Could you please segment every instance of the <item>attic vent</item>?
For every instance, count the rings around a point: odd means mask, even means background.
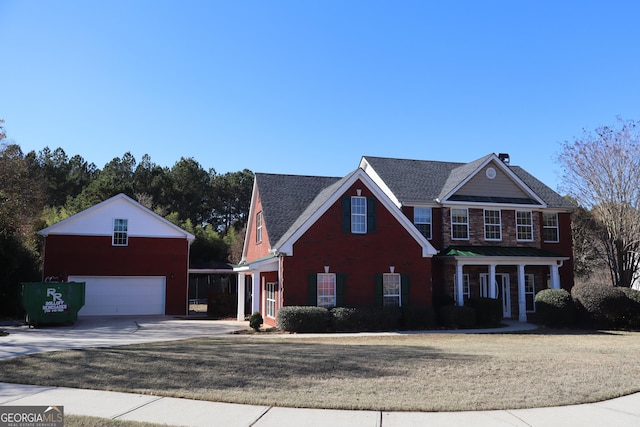
[[[510,157],[508,153],[499,153],[498,156],[501,161],[508,165],[510,162]]]

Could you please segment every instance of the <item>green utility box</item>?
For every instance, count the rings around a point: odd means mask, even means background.
[[[79,310],[85,305],[85,282],[27,282],[22,284],[21,295],[22,305],[26,312],[26,321],[29,326],[37,326],[38,324],[53,323],[74,323],[77,319]]]

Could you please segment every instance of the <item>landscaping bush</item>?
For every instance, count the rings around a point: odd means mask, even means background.
[[[593,283],[576,285],[572,288],[571,295],[576,305],[578,312],[578,318],[582,326],[594,328],[609,328],[624,327],[626,322],[626,317],[631,309],[631,301],[621,289],[607,284]]]
[[[263,323],[263,318],[260,313],[256,311],[251,316],[249,322],[250,327],[256,331],[259,331],[260,327]]]
[[[474,298],[469,298],[465,305],[476,310],[476,325],[481,326],[498,326],[501,321],[503,313],[502,305],[502,301],[499,299],[480,297],[472,297]]]
[[[549,327],[567,327],[572,325],[574,321],[575,307],[573,301],[569,292],[563,289],[544,289],[537,293],[535,297],[536,312],[538,322]]]
[[[402,313],[399,308],[391,307],[357,307],[353,308],[339,307],[331,309],[331,319],[332,329],[339,332],[358,332],[373,331],[394,330],[401,329]]]
[[[435,326],[435,313],[432,307],[426,306],[410,306],[401,308],[402,316],[401,328],[407,330],[420,330],[433,329]]]
[[[629,306],[629,311],[626,316],[626,326],[632,329],[640,329],[640,291],[635,289],[621,287],[620,289],[626,296],[628,300]]]
[[[329,328],[330,317],[330,312],[326,308],[310,306],[287,306],[282,308],[278,311],[277,320],[277,325],[279,329],[289,332],[327,332]]]
[[[441,326],[452,329],[464,329],[473,328],[476,324],[476,310],[467,306],[460,306],[450,305],[442,307],[438,311],[438,321]]]

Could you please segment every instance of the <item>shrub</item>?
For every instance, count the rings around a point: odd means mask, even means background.
[[[401,325],[403,329],[410,330],[418,330],[433,329],[435,325],[435,313],[432,307],[426,306],[410,306],[401,308],[402,316],[402,320]]]
[[[624,326],[626,320],[626,316],[630,310],[631,301],[621,289],[607,284],[592,283],[576,285],[572,288],[571,294],[578,310],[578,316],[583,326],[588,327],[603,328]]]
[[[460,306],[451,305],[442,307],[438,311],[438,320],[441,326],[452,329],[466,329],[474,327],[476,323],[476,314],[475,309],[467,306]]]
[[[281,330],[291,332],[325,332],[329,329],[330,313],[326,308],[310,306],[287,306],[282,308],[278,311],[277,320],[277,325]]]
[[[476,310],[476,324],[482,326],[496,326],[500,324],[503,314],[502,303],[500,299],[480,297],[472,297],[464,304]]]
[[[263,318],[260,313],[256,311],[251,316],[249,322],[250,327],[256,331],[259,331],[260,327],[263,323]]]
[[[563,289],[544,289],[536,294],[535,299],[536,311],[538,322],[550,327],[566,327],[572,325],[574,320],[575,307],[573,301],[569,292]]]
[[[392,330],[400,329],[402,318],[402,313],[399,308],[391,307],[358,307],[354,308],[336,307],[331,310],[331,321],[333,330],[341,332],[358,332],[369,331]]]
[[[635,289],[621,287],[620,289],[626,296],[628,300],[629,306],[629,310],[626,316],[626,326],[633,329],[640,329],[640,291]]]

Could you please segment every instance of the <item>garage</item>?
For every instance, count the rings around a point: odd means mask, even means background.
[[[153,277],[127,276],[69,276],[69,281],[86,282],[85,306],[79,311],[79,316],[126,315],[161,315],[165,313],[165,277],[157,276]]]

